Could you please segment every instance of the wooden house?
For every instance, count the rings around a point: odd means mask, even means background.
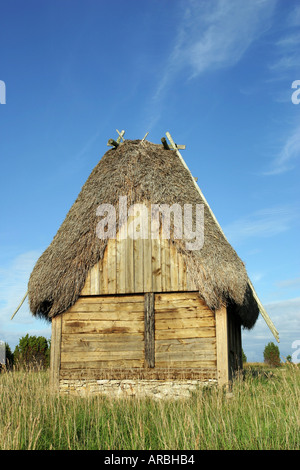
[[[83,386],[101,393],[101,387],[116,384],[133,384],[169,382],[183,384],[188,380],[226,384],[242,365],[241,327],[252,328],[261,312],[275,335],[276,331],[256,295],[243,263],[227,240],[201,191],[169,134],[170,143],[154,144],[144,140],[112,141],[112,146],[93,170],[50,245],[38,260],[29,280],[28,293],[32,314],[48,318],[52,323],[51,362],[51,385],[56,390],[76,390]],[[192,208],[191,225],[195,223],[195,205],[202,208],[203,241],[197,249],[188,249],[183,237],[179,237],[171,217],[169,237],[162,226],[168,222],[166,213],[159,209],[172,208]],[[149,214],[154,215],[152,207],[159,208],[155,236]],[[146,219],[139,218],[144,207],[149,208]],[[107,235],[99,236],[99,230],[105,226]]]

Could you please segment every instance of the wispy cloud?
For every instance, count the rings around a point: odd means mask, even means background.
[[[271,237],[290,229],[294,220],[299,217],[297,212],[292,206],[279,206],[277,207],[269,208],[257,211],[252,214],[243,217],[224,227],[223,228],[225,234],[231,243],[235,244],[249,238],[258,237]]]
[[[295,341],[300,339],[300,297],[292,298],[293,299],[282,300],[275,302],[270,302],[264,305],[267,311],[275,325],[280,337],[279,349],[281,358],[284,360],[288,355],[292,355],[295,351],[293,347]],[[243,348],[247,357],[248,361],[262,361],[264,348],[269,341],[275,341],[268,327],[262,317],[260,315],[253,330],[249,331],[245,330],[243,333]]]
[[[285,21],[283,19],[283,24],[285,28],[281,38],[273,45],[275,46],[274,53],[275,55],[273,60],[269,65],[269,69],[273,75],[272,80],[286,80],[288,75],[291,81],[297,77],[290,77],[290,74],[297,71],[299,66],[300,58],[299,45],[300,47],[300,36],[298,27],[300,24],[300,10],[299,6],[292,8],[288,16]]]
[[[296,160],[300,158],[300,124],[287,136],[285,141],[281,148],[273,160],[270,170],[264,172],[263,174],[268,175],[277,175],[288,171],[294,168]]]
[[[205,73],[234,66],[241,60],[249,48],[271,25],[272,14],[277,0],[252,0],[247,2],[243,0],[213,0],[209,1],[185,0],[181,3],[182,9],[182,19],[176,31],[173,47],[165,61],[164,68],[152,96],[152,107],[156,110],[150,113],[150,128],[156,124],[159,119],[163,108],[162,99],[171,83],[180,73],[186,81],[199,77]]]
[[[284,280],[280,281],[277,282],[276,285],[279,289],[283,289],[296,288],[300,289],[300,276],[299,278],[289,279]]]
[[[300,26],[300,6],[298,5],[294,7],[294,8],[290,13],[288,17],[288,25],[291,27],[296,27]]]
[[[196,0],[184,1],[184,8],[182,22],[178,29],[174,47],[169,57],[165,71],[159,84],[155,96],[157,97],[162,91],[176,72],[185,68],[188,72],[188,78],[194,78],[208,71],[233,66],[240,60],[251,45],[255,41],[268,29],[276,0],[253,0],[249,3],[242,0],[216,0],[208,2],[200,2]]]
[[[0,269],[0,339],[8,342],[11,347],[14,348],[20,337],[27,334],[34,335],[40,335],[49,337],[51,329],[47,323],[34,319],[29,310],[27,299],[20,310],[12,321],[10,319],[15,310],[26,292],[29,277],[34,265],[41,253],[38,251],[31,251],[22,254],[13,259],[11,263],[5,267]]]

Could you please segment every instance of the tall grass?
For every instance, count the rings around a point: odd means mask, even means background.
[[[299,399],[300,370],[295,367],[284,367],[269,375],[265,373],[257,374],[246,373],[245,381],[240,379],[233,382],[231,393],[227,394],[222,390],[215,387],[209,388],[201,388],[188,399],[172,400],[159,400],[130,398],[112,399],[99,396],[78,397],[74,396],[60,396],[49,392],[48,371],[14,371],[0,374],[0,449],[104,449],[108,450],[137,449],[167,450],[228,449],[299,449],[299,430],[300,426]]]

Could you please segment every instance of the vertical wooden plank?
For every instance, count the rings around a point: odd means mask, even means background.
[[[134,281],[134,240],[130,237],[129,237],[123,242],[126,242],[126,264],[125,262],[126,270],[125,280],[126,284],[126,293],[131,293],[135,292]]]
[[[116,253],[116,240],[111,238],[108,242],[107,249],[106,247],[107,255],[107,272],[108,290],[108,294],[115,294],[117,291],[117,286]]]
[[[171,290],[174,291],[178,291],[179,289],[178,267],[178,259],[179,255],[175,246],[171,241],[170,244],[170,272]]]
[[[102,266],[102,270],[101,275],[102,273],[101,282],[101,293],[104,294],[108,294],[108,251],[107,246],[104,252],[102,263],[99,263],[99,266]]]
[[[216,325],[216,338],[217,360],[217,369],[218,385],[221,386],[227,385],[229,381],[229,377],[228,338],[228,329],[227,310],[225,306],[215,311]]]
[[[161,238],[161,259],[162,281],[162,291],[167,292],[171,290],[171,286],[170,267],[170,248],[169,241],[170,240]]]
[[[126,263],[126,240],[119,239],[118,241],[117,239],[117,292],[120,293],[125,293],[126,291],[126,284],[125,279],[126,273],[125,269],[126,269],[125,261]]]
[[[155,323],[154,308],[154,304],[155,298],[154,293],[146,293],[144,297],[145,307],[144,311],[145,333],[144,335],[145,339],[145,367],[150,368],[155,368]]]
[[[186,268],[183,256],[181,253],[179,253],[177,254],[178,264],[178,290],[181,291],[185,291],[186,289]]]
[[[160,241],[159,237],[158,239],[153,239],[151,243],[152,255],[151,259],[152,263],[152,275],[153,291],[156,292],[161,292],[162,288],[162,281],[161,262]]]
[[[151,231],[151,223],[149,215],[145,223],[147,224],[146,226],[148,227],[147,234],[144,234],[145,238],[143,240],[143,254],[144,254],[143,258],[144,282],[144,292],[153,292],[152,277],[152,254]],[[148,205],[148,214],[152,215],[151,214],[151,210]]]
[[[62,315],[58,315],[52,319],[52,330],[51,339],[50,362],[50,387],[52,391],[59,391],[59,382],[60,368],[61,346],[62,322]]]
[[[172,290],[171,287],[171,276],[170,257],[170,241],[171,240],[168,239],[164,240],[165,246],[165,277],[166,275],[165,282],[165,287],[168,292]]]
[[[134,252],[134,273],[135,291],[136,293],[143,292],[144,292],[144,258],[143,254],[144,254],[143,248],[144,248],[142,239],[136,239],[138,240],[134,240],[133,244]]]
[[[87,274],[85,284],[81,292],[81,295],[91,295],[91,271],[89,270]]]
[[[151,242],[148,240],[144,240],[144,292],[149,292],[153,291],[152,276],[152,270],[151,255],[152,257],[151,250]]]

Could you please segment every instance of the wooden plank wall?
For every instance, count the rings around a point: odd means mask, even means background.
[[[69,369],[90,369],[132,367],[144,367],[144,295],[137,296],[103,297],[82,297],[67,312],[63,314],[62,329],[61,358],[61,373]]]
[[[60,316],[61,326],[57,328],[58,323],[55,319],[54,337],[61,340],[60,350],[55,356],[55,378],[98,377],[104,372],[128,371],[129,378],[139,371],[153,370],[173,371],[175,375],[180,371],[189,371],[187,376],[193,376],[193,371],[197,371],[207,378],[216,378],[217,364],[216,339],[216,323],[214,314],[199,297],[197,292],[172,293],[95,296],[82,297],[66,312]],[[57,367],[57,357],[61,361]]]
[[[212,375],[216,368],[216,338],[214,313],[208,308],[195,292],[191,293],[155,294],[155,367],[160,368],[170,367],[183,368],[207,368],[212,370]]]
[[[177,250],[171,240],[165,239],[143,240],[141,239],[135,240],[128,238],[124,240],[109,239],[103,258],[89,272],[83,289],[80,295],[99,295],[152,292],[164,292],[195,291],[197,289],[186,266],[183,256],[177,252]]]

